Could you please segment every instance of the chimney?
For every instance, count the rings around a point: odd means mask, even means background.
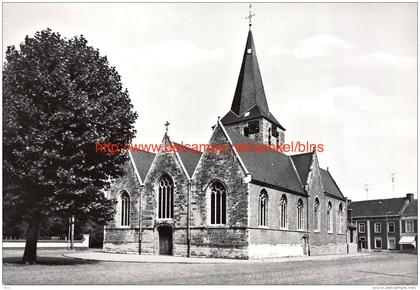
[[[414,200],[414,194],[412,193],[407,193],[406,195],[406,199],[411,202],[412,201]]]

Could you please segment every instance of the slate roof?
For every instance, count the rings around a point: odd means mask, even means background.
[[[244,52],[243,59],[231,109],[222,119],[222,124],[226,125],[242,121],[263,117],[269,120],[284,130],[285,130],[269,111],[257,58],[252,32],[253,31],[249,30],[246,45]],[[250,115],[244,118],[244,114],[249,111]]]
[[[417,216],[418,214],[418,202],[416,198],[415,200],[411,201],[404,210],[402,214],[404,216]]]
[[[178,149],[178,154],[182,161],[190,177],[192,176],[199,161],[202,154],[202,152],[194,150],[188,147],[182,145],[178,143],[173,142]]]
[[[349,206],[352,210],[352,217],[363,217],[370,216],[368,217],[379,216],[385,216],[387,212],[389,216],[390,215],[399,215],[406,201],[405,197],[400,198],[382,199],[375,200],[371,200],[359,201],[351,202]]]
[[[306,183],[312,161],[312,152],[308,152],[310,153],[305,153],[296,155],[292,155],[291,157],[298,173],[303,184],[305,184]]]
[[[131,153],[133,157],[134,163],[136,167],[142,181],[143,183],[149,170],[155,156],[155,154],[151,152],[142,151],[136,150],[132,150]]]
[[[250,150],[238,150],[238,153],[244,163],[245,167],[248,169],[252,176],[252,179],[261,182],[279,187],[291,191],[304,194],[303,187],[294,168],[291,158],[285,154],[272,150],[262,152],[252,149]],[[237,133],[231,129],[225,128],[226,131],[233,144],[257,144],[254,140]]]
[[[277,125],[277,126],[283,130],[285,130],[285,129],[270,112],[266,113],[261,112],[260,108],[257,106],[253,106],[249,111],[249,115],[245,116],[245,114],[240,115],[240,116],[236,115],[233,111],[229,111],[221,120],[221,121],[223,125],[227,125],[236,123],[244,121],[247,121],[260,118],[263,117]]]
[[[331,175],[330,172],[321,168],[320,167],[321,178],[324,189],[325,192],[329,194],[337,197],[343,199],[345,198],[341,191],[337,185],[335,181]]]

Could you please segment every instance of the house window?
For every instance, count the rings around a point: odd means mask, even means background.
[[[375,240],[375,248],[378,249],[382,249],[382,238],[380,237],[375,237],[374,242]]]
[[[332,217],[333,217],[331,209],[332,209],[332,204],[329,200],[327,208],[327,231],[331,233],[333,231],[332,226]]]
[[[319,199],[317,196],[314,201],[314,229],[315,231],[319,231],[320,227],[320,223],[319,216],[320,204]]]
[[[220,182],[218,181],[214,181],[211,185],[211,221],[210,221],[212,225],[225,225],[226,223],[226,189],[224,185]]]
[[[302,230],[303,228],[304,220],[303,209],[304,211],[303,205],[303,203],[302,199],[299,199],[297,205],[297,228],[298,230]]]
[[[389,237],[388,240],[388,248],[391,249],[396,249],[396,241],[395,237]]]
[[[414,232],[414,221],[405,221],[405,229],[407,233],[411,233]]]
[[[374,232],[377,233],[381,233],[381,224],[379,223],[375,223],[374,228]]]
[[[129,226],[130,224],[130,198],[129,194],[125,191],[122,191],[121,196],[121,226]]]
[[[365,233],[365,224],[363,223],[359,223],[358,225],[359,233]]]
[[[388,225],[388,232],[390,233],[394,233],[395,231],[395,223],[393,222],[389,222]]]
[[[174,191],[174,184],[172,179],[169,175],[165,174],[160,179],[158,185],[159,183],[158,208],[158,218],[166,219],[171,218],[173,218]]]
[[[339,203],[338,210],[338,231],[339,233],[343,233],[343,208],[342,203]]]
[[[280,228],[287,228],[287,199],[286,195],[283,194],[281,198],[280,205]]]
[[[260,194],[259,197],[259,225],[262,226],[267,226],[268,222],[267,214],[268,212],[268,195],[266,191],[266,190],[263,189]]]

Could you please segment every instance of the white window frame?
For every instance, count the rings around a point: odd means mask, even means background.
[[[376,222],[374,225],[374,233],[381,233],[381,223],[380,222]],[[379,226],[379,229],[377,229],[377,226]]]
[[[408,233],[414,233],[414,220],[406,220],[405,223],[405,232]],[[410,231],[408,229],[408,224],[411,224]]]
[[[366,230],[365,223],[358,223],[358,227],[359,233],[365,233]],[[363,225],[363,231],[362,231],[361,227],[362,228]]]

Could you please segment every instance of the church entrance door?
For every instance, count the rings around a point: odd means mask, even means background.
[[[161,226],[158,228],[159,238],[159,254],[162,255],[172,255],[172,228],[169,226]]]

